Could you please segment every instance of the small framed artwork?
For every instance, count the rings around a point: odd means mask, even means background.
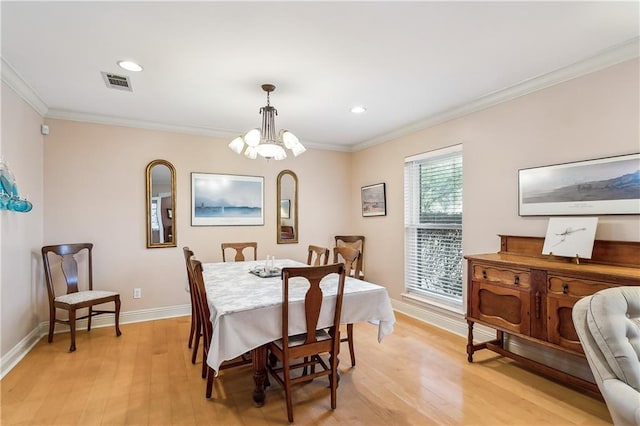
[[[372,185],[361,187],[362,217],[379,216],[386,216],[386,193],[385,182]]]
[[[264,225],[264,177],[203,173],[191,173],[191,226],[224,226],[247,225]]]
[[[280,215],[281,219],[290,219],[290,200],[288,199],[282,199],[280,202]]]
[[[525,169],[518,171],[519,193],[519,216],[590,215],[605,215],[640,214],[640,153]]]
[[[173,217],[172,213],[172,209],[171,208],[167,208],[166,211],[166,215],[168,219],[172,219]]]
[[[555,217],[549,219],[547,231],[543,247],[542,254],[547,255],[564,256],[579,259],[591,259],[598,219],[598,217]]]

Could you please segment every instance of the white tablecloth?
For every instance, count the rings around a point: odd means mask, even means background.
[[[207,360],[208,365],[217,370],[223,361],[232,359],[250,350],[282,337],[281,332],[282,281],[280,277],[261,278],[250,273],[251,269],[264,266],[264,261],[247,261],[249,262],[203,263],[203,273],[213,329],[213,337]],[[351,323],[367,321],[378,323],[378,342],[392,332],[395,318],[386,288],[369,282],[358,280],[348,277],[346,281],[341,318],[341,323]],[[305,332],[304,299],[307,285],[303,278],[290,279],[289,335]],[[319,321],[319,329],[328,326],[333,322],[334,303],[338,279],[336,273],[326,277],[321,283],[324,299]],[[281,267],[308,266],[293,260],[276,259],[274,266]]]

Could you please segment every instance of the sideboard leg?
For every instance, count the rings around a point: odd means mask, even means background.
[[[473,325],[474,325],[473,321],[467,320],[468,326],[468,340],[466,348],[467,354],[467,360],[469,363],[473,362],[474,345],[473,344]]]

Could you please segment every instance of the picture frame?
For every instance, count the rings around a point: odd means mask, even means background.
[[[291,211],[290,204],[290,200],[288,199],[282,199],[280,202],[280,215],[281,219],[290,219],[290,209]]]
[[[518,212],[519,216],[598,215],[617,215],[640,214],[640,153],[624,155],[524,169],[518,170]]]
[[[252,176],[205,173],[199,173],[191,172],[191,226],[241,226],[264,225],[264,177]]]
[[[361,187],[362,217],[382,216],[386,216],[386,187],[385,182]]]

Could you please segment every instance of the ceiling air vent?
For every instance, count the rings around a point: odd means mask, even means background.
[[[108,88],[123,90],[132,91],[131,83],[130,82],[129,77],[110,73],[105,72],[101,72],[104,80]]]

